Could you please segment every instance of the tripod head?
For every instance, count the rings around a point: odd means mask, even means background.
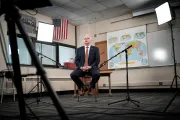
[[[17,6],[19,9],[24,10],[30,9],[31,10],[37,8],[45,7],[48,6],[52,6],[52,5],[49,0],[0,0],[0,16],[5,13],[7,12],[7,10],[11,12],[11,9],[9,9],[12,5]]]

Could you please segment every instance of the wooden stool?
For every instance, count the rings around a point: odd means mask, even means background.
[[[91,76],[87,74],[84,74],[86,75],[80,78],[87,90],[85,93],[86,95],[88,92],[88,89],[92,79],[92,76]],[[98,83],[97,81],[95,88],[95,92],[94,97],[95,95],[95,100],[97,103],[98,91]],[[78,93],[78,103],[79,101],[80,96]],[[90,94],[88,94],[88,95],[89,95]]]

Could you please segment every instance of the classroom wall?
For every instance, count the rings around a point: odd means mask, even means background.
[[[72,90],[74,85],[71,79],[70,78],[70,74],[72,71],[73,70],[69,70],[58,68],[49,68],[45,67],[45,69],[47,73],[53,87],[56,91],[71,90]],[[70,24],[68,26],[68,38],[67,40],[63,40],[59,41],[61,43],[75,46],[75,26]],[[28,78],[25,80],[23,80],[23,88],[25,93],[28,93],[36,84],[37,83],[36,79],[37,77],[35,76],[30,77],[32,78]],[[49,17],[39,14],[36,15],[32,17],[35,17],[37,21],[36,20],[37,27],[39,21],[52,24],[52,19]],[[1,39],[4,36],[5,40],[7,40],[7,28],[6,23],[4,20],[4,16],[1,16],[0,19],[0,21],[2,28],[3,31],[0,32],[4,35],[3,36],[1,34]],[[35,73],[36,73],[36,71],[35,67],[31,66],[21,66],[21,70],[22,74]],[[2,70],[7,69],[4,58],[2,54],[2,50],[0,48],[0,70]],[[20,11],[21,13],[26,14],[30,16],[32,16],[23,11]],[[28,34],[31,36],[36,37],[36,35],[32,34]],[[66,81],[68,82],[63,82]],[[18,31],[17,32],[18,34]]]
[[[126,15],[107,20],[99,22],[93,24],[89,24],[81,25],[77,27],[77,40],[78,38],[77,45],[78,47],[84,44],[82,43],[83,38],[86,33],[90,33],[93,37],[93,43],[102,41],[106,40],[106,32],[107,32],[134,27],[142,25],[147,25],[147,33],[168,29],[168,25],[167,24],[160,26],[157,25],[157,20],[155,14],[151,14],[143,16],[133,18],[131,14],[127,14],[129,15]],[[160,88],[169,87],[171,83],[174,76],[173,67],[171,66],[167,66],[163,67],[143,68],[129,69],[129,80],[131,88]],[[57,68],[45,68],[46,71],[53,87],[56,91],[73,90],[73,86],[74,84],[70,78],[69,76],[72,71],[73,70],[68,70]],[[119,88],[125,88],[126,82],[126,77],[125,70],[114,70],[112,74],[111,75],[112,89]],[[27,93],[36,85],[37,81],[36,82],[37,77],[30,77],[26,79],[23,79],[23,82],[24,92]],[[69,35],[68,40],[59,41],[65,44],[74,45],[75,45],[75,26],[71,25],[69,25]],[[108,89],[108,78],[106,77],[101,77],[99,84],[100,89]],[[48,17],[43,15],[37,14],[35,17],[37,18],[37,22],[40,21],[50,23],[52,23],[52,19]],[[33,67],[24,67],[26,66],[22,67],[21,68],[23,74],[30,73],[35,73],[36,69]],[[0,20],[3,28],[3,33],[6,39],[7,39],[6,30],[7,32],[6,24],[3,19],[5,18],[1,17],[0,16]],[[0,70],[5,69],[6,67],[3,61],[2,52],[0,49]],[[180,27],[180,20],[178,19],[174,22],[176,26],[176,27]],[[177,17],[180,17],[180,9],[178,9],[177,11],[176,9]],[[180,70],[179,66],[177,69],[178,74],[179,74]],[[163,83],[162,87],[158,84],[160,84]],[[96,37],[93,36],[96,34]]]
[[[83,43],[83,39],[84,35],[88,33],[89,34],[93,37],[93,46],[95,42],[98,42],[107,40],[107,32],[111,32],[113,31],[126,29],[144,25],[148,26],[147,27],[147,33],[155,32],[169,29],[168,23],[163,25],[159,26],[158,27],[156,15],[154,12],[153,14],[143,15],[144,16],[133,17],[132,14],[129,14],[122,16],[106,20],[91,24],[87,24],[78,26],[77,29],[77,40],[78,40],[77,44],[79,48]],[[133,88],[166,88],[170,86],[174,76],[174,73],[173,66],[164,66],[162,67],[157,67],[137,68],[130,68],[129,71],[129,83],[132,89]],[[126,85],[126,72],[124,69],[120,70],[121,69],[114,70],[111,75],[111,79],[113,88],[124,88]],[[176,20],[173,21],[173,27],[180,27],[180,9],[178,8],[179,9],[175,9],[176,15]],[[104,86],[108,86],[108,82],[106,77],[101,77],[100,82],[99,80],[99,85],[101,89],[105,89],[108,87],[102,87]],[[180,67],[178,67],[177,70],[178,74],[180,74]]]

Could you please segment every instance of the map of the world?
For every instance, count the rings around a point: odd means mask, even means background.
[[[108,62],[108,68],[110,69],[121,68],[125,68],[126,66],[126,61],[125,52],[120,53],[122,51],[131,45],[133,46],[127,50],[128,60],[128,66],[130,67],[134,67],[147,66],[148,64],[147,50],[146,39],[146,26],[139,26],[141,27],[131,28],[129,29],[112,32],[107,34],[108,55],[108,59],[116,55],[118,55],[112,59]],[[119,52],[120,54],[118,54]]]

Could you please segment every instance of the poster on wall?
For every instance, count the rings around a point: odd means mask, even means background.
[[[22,14],[21,15],[21,21],[24,25],[24,27],[27,33],[36,34],[36,18],[28,15]]]
[[[126,61],[125,52],[119,54],[118,53],[122,51],[131,45],[133,46],[131,48],[127,50],[128,58],[128,67],[137,67],[148,66],[148,57],[147,52],[146,33],[146,26],[140,26],[138,27],[132,28],[116,31],[107,33],[107,47],[108,59],[109,59],[115,55],[118,54],[118,55],[112,59],[108,62],[108,69],[125,68],[126,66]]]

